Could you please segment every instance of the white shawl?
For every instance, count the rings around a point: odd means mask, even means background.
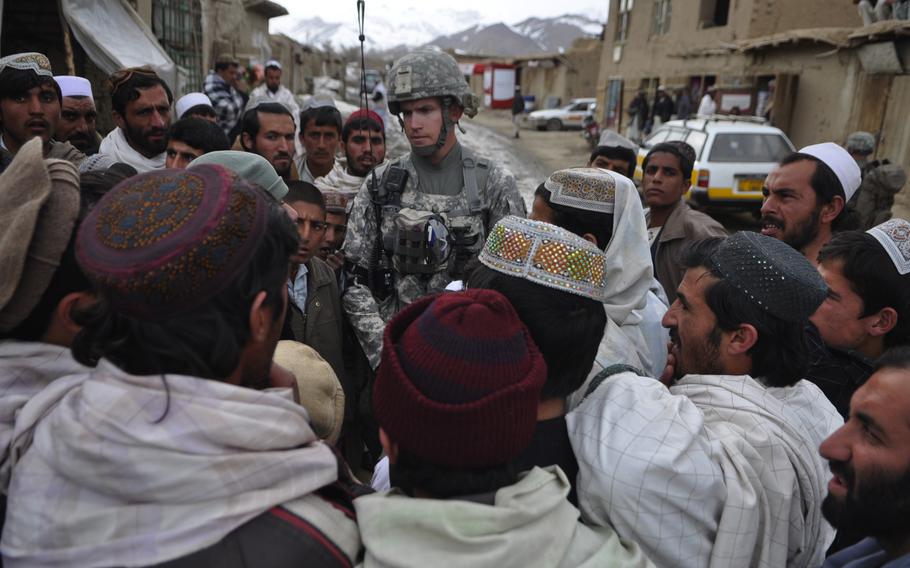
[[[667,330],[662,327],[661,320],[668,307],[651,290],[654,278],[643,212],[638,194],[633,184],[629,183],[616,183],[612,237],[605,250],[606,260],[605,276],[608,298],[604,305],[608,321],[593,367],[584,386],[569,399],[569,407],[574,408],[586,390],[588,382],[602,370],[616,364],[630,365],[653,377],[659,376],[666,362],[666,347],[669,337]]]
[[[288,390],[257,391],[214,381],[176,375],[136,377],[127,374],[103,359],[92,373],[54,383],[22,409],[23,429],[34,423],[34,443],[13,471],[1,548],[5,566],[147,566],[178,558],[212,545],[249,520],[275,506],[287,503],[336,481],[338,464],[330,448],[316,439],[304,408],[293,401]]]
[[[596,525],[610,523],[621,537],[635,541],[658,566],[677,566],[682,558],[691,567],[753,566],[766,568],[819,566],[835,531],[820,516],[820,504],[826,493],[827,467],[817,450],[822,440],[843,423],[839,415],[818,388],[805,380],[784,389],[767,388],[748,376],[686,376],[669,390],[657,381],[623,373],[610,377],[567,417],[569,434],[580,468],[577,487],[582,517]]]
[[[17,413],[29,400],[40,392],[53,381],[66,375],[85,373],[88,369],[74,360],[69,348],[40,342],[24,342],[13,340],[0,341],[0,467],[6,462],[10,442]]]
[[[108,155],[112,157],[119,162],[125,163],[134,167],[138,173],[142,173],[158,169],[163,169],[165,165],[166,151],[152,158],[147,158],[130,146],[121,128],[117,127],[108,134],[101,142],[98,153]]]
[[[329,190],[333,190],[348,194],[348,198],[352,200],[363,184],[366,178],[353,175],[347,172],[346,165],[346,160],[340,159],[336,159],[335,163],[331,171],[326,176],[322,176],[314,180],[313,184],[322,191]]]

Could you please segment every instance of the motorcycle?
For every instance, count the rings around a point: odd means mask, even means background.
[[[592,114],[588,114],[582,121],[582,135],[587,142],[589,147],[592,151],[597,147],[600,136],[600,126]]]

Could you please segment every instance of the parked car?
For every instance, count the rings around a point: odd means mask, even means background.
[[[581,128],[584,118],[594,112],[596,105],[596,98],[578,98],[571,100],[569,104],[559,108],[534,111],[528,115],[528,123],[531,127],[543,130],[557,131],[567,128]]]
[[[644,140],[639,150],[635,179],[640,182],[642,175],[641,165],[649,150],[659,142],[684,141],[695,149],[696,159],[692,173],[691,188],[685,197],[701,206],[716,205],[754,208],[762,202],[762,189],[765,178],[781,159],[795,151],[793,144],[781,130],[769,125],[764,119],[749,117],[715,116],[671,121],[663,124]]]

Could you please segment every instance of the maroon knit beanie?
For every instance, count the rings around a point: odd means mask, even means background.
[[[546,377],[545,362],[527,330],[506,298],[497,292],[482,289],[424,297],[400,312],[386,327],[382,357],[373,393],[374,413],[379,424],[401,449],[434,465],[457,468],[483,468],[508,463],[530,444],[535,427],[540,393]]]

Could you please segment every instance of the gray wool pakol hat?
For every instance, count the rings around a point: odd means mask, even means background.
[[[829,289],[814,266],[801,253],[779,240],[750,231],[743,231],[726,238],[710,257],[710,261],[716,271],[723,275],[724,279],[740,291],[763,310],[784,321],[797,322],[807,320],[817,309],[826,298]]]

